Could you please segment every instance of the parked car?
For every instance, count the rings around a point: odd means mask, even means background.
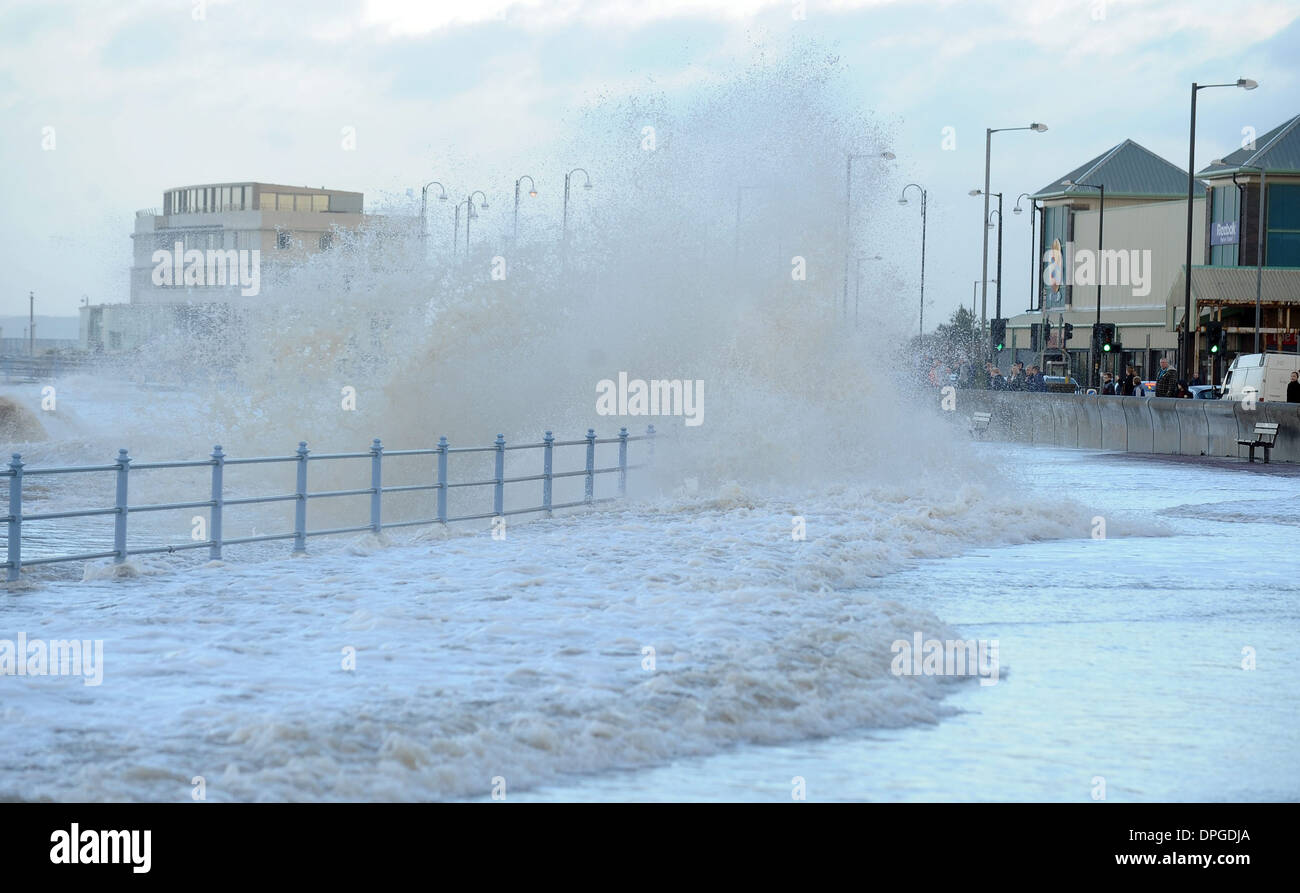
[[[1192,385],[1188,389],[1193,399],[1218,400],[1221,396],[1221,390],[1218,386],[1202,385]]]
[[[1080,393],[1082,389],[1080,383],[1072,377],[1046,375],[1044,381],[1048,392],[1061,393]]]

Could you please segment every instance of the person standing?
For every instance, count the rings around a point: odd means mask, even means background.
[[[1138,378],[1135,367],[1129,365],[1120,380],[1116,391],[1119,396],[1135,396]]]
[[[1177,396],[1178,379],[1176,371],[1171,367],[1168,358],[1161,358],[1160,363],[1161,371],[1156,381],[1155,396],[1168,398]]]
[[[1025,390],[1032,392],[1046,392],[1047,388],[1045,380],[1045,377],[1036,365],[1031,365],[1028,370],[1026,381]]]
[[[1104,373],[1101,395],[1117,395],[1116,384],[1111,373]]]
[[[1292,372],[1287,388],[1286,402],[1291,403],[1300,403],[1300,373]]]
[[[1007,383],[1008,390],[1017,391],[1022,391],[1026,390],[1026,377],[1024,371],[1024,364],[1020,362],[1015,362],[1012,367],[1012,374]]]

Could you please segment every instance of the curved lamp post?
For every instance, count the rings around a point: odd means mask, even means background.
[[[898,200],[900,205],[908,205],[908,200],[906,196],[908,189],[917,188],[920,195],[921,204],[920,208],[922,229],[920,279],[920,314],[919,333],[923,338],[924,330],[924,307],[926,240],[927,190],[918,184],[909,182],[903,189]]]
[[[593,188],[588,171],[578,166],[565,174],[562,227],[562,263],[567,261],[567,229],[568,209],[570,198],[571,178],[574,173],[583,173],[584,179],[583,189],[589,190]]]
[[[472,219],[476,219],[478,215],[473,208],[472,202],[475,195],[483,196],[479,208],[486,211],[489,207],[486,195],[480,190],[476,190],[467,197],[468,209],[466,219],[466,240],[467,256],[469,251],[470,227],[470,223]]]
[[[448,194],[445,187],[438,181],[434,180],[427,183],[422,187],[421,196],[421,246],[423,247],[427,241],[427,196],[429,187],[436,184],[440,190],[439,201],[448,201]]]
[[[1220,84],[1198,84],[1193,82],[1191,90],[1191,102],[1187,202],[1185,280],[1185,295],[1182,339],[1180,345],[1182,355],[1180,365],[1185,380],[1192,381],[1192,356],[1195,346],[1195,329],[1192,325],[1191,312],[1192,241],[1195,174],[1195,144],[1197,95],[1199,90],[1217,87],[1235,87],[1251,91],[1259,85],[1253,79],[1239,78],[1236,82]]]
[[[538,194],[534,179],[529,175],[523,175],[515,181],[514,209],[513,222],[513,241],[517,242],[518,228],[518,221],[521,193],[521,184],[524,179],[528,180],[530,184],[529,197],[536,197]]]

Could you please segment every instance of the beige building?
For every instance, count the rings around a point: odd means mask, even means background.
[[[166,332],[187,331],[228,317],[228,312],[244,302],[259,302],[274,293],[277,276],[294,264],[335,245],[342,230],[356,230],[370,218],[363,214],[363,193],[255,182],[236,182],[179,187],[164,191],[161,206],[135,212],[129,303],[82,306],[79,343],[87,351],[130,351]]]
[[[1009,318],[1007,335],[1014,358],[1035,363],[1041,354],[1031,348],[1031,330],[1035,324],[1051,323],[1052,333],[1044,351],[1049,374],[1063,374],[1066,364],[1077,379],[1085,381],[1093,324],[1097,321],[1099,296],[1102,322],[1116,324],[1122,350],[1102,359],[1102,371],[1114,371],[1121,365],[1132,365],[1149,377],[1163,355],[1173,359],[1179,344],[1175,325],[1181,322],[1181,307],[1174,309],[1166,300],[1185,263],[1187,173],[1128,139],[1059,178],[1033,195],[1039,215],[1041,256],[1047,257],[1056,243],[1061,251],[1057,277],[1048,262],[1039,265],[1039,309]],[[1193,257],[1204,252],[1205,188],[1198,183],[1194,202]],[[1063,322],[1074,326],[1072,338],[1061,351],[1060,332]],[[1105,186],[1104,212],[1101,191],[1098,187]]]

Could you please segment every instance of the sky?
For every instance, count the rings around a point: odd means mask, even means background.
[[[922,184],[928,191],[927,324],[969,300],[980,271],[981,202],[967,193],[983,183],[984,130],[1046,122],[1048,132],[994,135],[991,189],[1005,193],[1004,316],[1028,307],[1031,269],[1029,215],[1012,216],[1012,196],[1035,191],[1128,137],[1184,168],[1187,158],[1189,85],[1254,78],[1259,90],[1202,90],[1198,106],[1197,167],[1238,148],[1248,127],[1261,134],[1300,111],[1300,5],[1290,0],[838,0],[474,0],[470,2],[403,0],[125,0],[73,3],[0,1],[0,264],[5,272],[0,314],[25,314],[33,292],[38,314],[75,314],[80,303],[126,302],[134,212],[160,205],[164,189],[188,184],[252,180],[363,191],[369,209],[390,206],[435,177],[463,195],[472,184],[509,205],[515,176],[528,171],[539,180],[539,209],[555,214],[560,171],[534,171],[528,161],[547,156],[582,110],[599,98],[722,82],[756,58],[811,41],[840,57],[853,99],[885,126],[892,151],[891,179]],[[877,213],[897,215],[895,244],[884,246],[906,286],[915,283],[921,237],[916,203],[901,209],[890,196]]]

